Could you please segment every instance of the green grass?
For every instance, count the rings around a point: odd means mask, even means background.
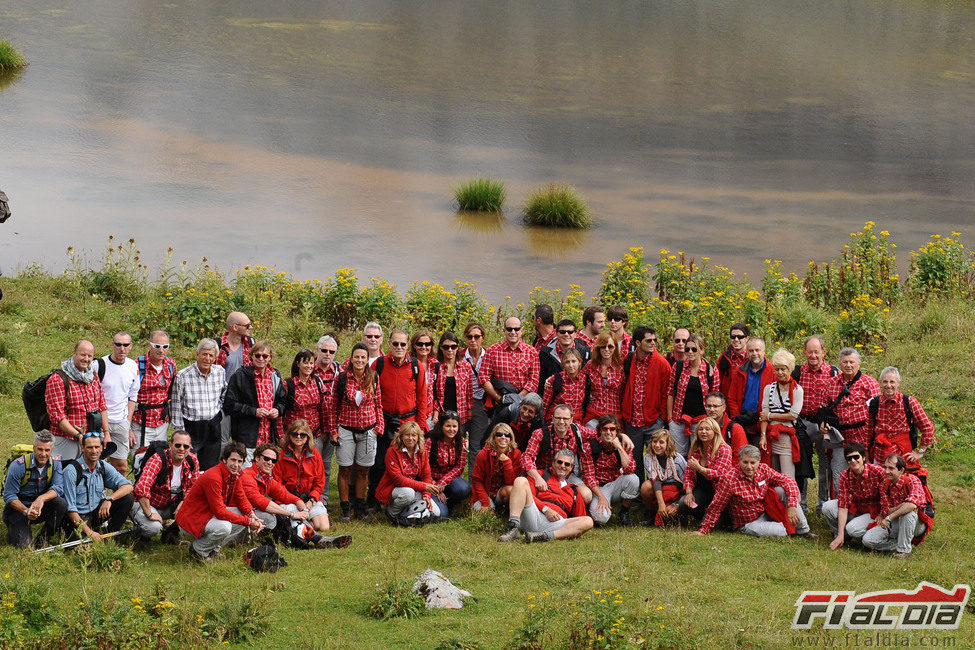
[[[22,68],[28,65],[28,61],[24,55],[6,39],[0,39],[0,71],[4,71]]]
[[[593,218],[589,206],[574,187],[564,184],[553,184],[547,187],[537,190],[529,196],[524,209],[524,221],[526,225],[546,227],[584,229],[590,228],[593,224]]]
[[[454,189],[454,196],[459,210],[483,212],[501,212],[507,196],[506,190],[502,181],[484,177],[478,177],[462,184]]]
[[[404,647],[432,648],[450,641],[474,641],[484,648],[504,647],[522,625],[530,594],[554,603],[551,647],[563,647],[568,640],[573,606],[593,590],[620,589],[627,618],[639,630],[665,625],[644,647],[687,647],[776,648],[816,634],[791,635],[790,626],[797,596],[805,589],[871,590],[915,587],[922,579],[948,587],[973,580],[975,564],[970,547],[975,531],[972,469],[975,465],[975,381],[969,369],[975,366],[975,332],[970,303],[958,300],[923,306],[906,303],[892,315],[892,335],[883,354],[866,356],[863,370],[876,376],[884,365],[899,365],[904,376],[903,388],[919,397],[938,425],[938,443],[926,457],[938,512],[935,530],[907,563],[854,550],[828,551],[825,524],[813,515],[810,525],[824,538],[815,544],[793,540],[759,540],[719,532],[702,538],[677,530],[601,528],[573,541],[534,546],[496,543],[499,521],[463,519],[419,529],[392,528],[385,523],[341,525],[336,530],[354,535],[352,547],[342,550],[283,551],[289,565],[276,574],[254,574],[240,559],[247,545],[228,549],[228,559],[205,567],[189,562],[185,549],[157,545],[136,551],[117,573],[93,570],[67,558],[26,559],[32,575],[50,587],[54,604],[63,612],[97,596],[123,604],[135,597],[147,599],[160,579],[175,606],[186,612],[222,611],[220,627],[243,627],[249,602],[261,602],[273,622],[265,636],[247,642],[254,647],[377,648]],[[70,279],[33,272],[4,280],[0,336],[5,348],[0,370],[8,389],[0,397],[0,449],[31,439],[18,388],[66,358],[77,338],[91,338],[99,355],[108,353],[111,332],[124,328],[133,330],[142,310],[138,304],[110,304],[94,298]],[[366,615],[368,604],[390,583],[410,582],[426,568],[438,569],[476,598],[460,611],[438,611],[413,619],[375,620]],[[298,346],[287,343],[289,323],[283,317],[255,332],[278,346],[277,367],[286,368]],[[948,631],[958,648],[975,646],[975,613],[969,609],[958,631]],[[10,571],[22,555],[0,544],[0,562]],[[171,350],[181,368],[192,360],[192,349],[181,345]],[[357,336],[347,332],[339,356],[344,359]],[[847,630],[821,633],[843,644]],[[141,354],[146,343],[138,341],[132,354]],[[333,481],[331,503],[337,503]],[[921,633],[907,633],[916,642]]]

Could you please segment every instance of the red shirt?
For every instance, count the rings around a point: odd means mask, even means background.
[[[492,379],[497,378],[512,384],[520,391],[536,392],[538,388],[540,369],[539,352],[522,340],[513,351],[507,341],[501,341],[488,347],[485,354],[485,358],[479,373],[479,378],[482,385],[490,383]]]
[[[270,475],[265,474],[258,469],[258,465],[254,464],[241,471],[240,481],[247,499],[254,508],[266,511],[271,501],[281,504],[298,504],[302,503],[300,498],[290,493],[281,482]]]
[[[619,453],[613,446],[607,448],[598,443],[592,443],[601,448],[601,452],[598,457],[593,462],[595,483],[601,486],[611,482],[623,475],[636,473],[636,464],[632,452],[624,452],[627,459],[626,466],[622,465]]]
[[[313,374],[305,383],[301,381],[296,377],[286,380],[286,387],[289,391],[293,391],[292,404],[284,416],[284,424],[285,428],[293,422],[299,419],[304,419],[312,431],[314,436],[318,437],[322,434],[328,415],[326,406],[329,400],[329,389],[324,381],[319,382]]]
[[[613,337],[615,339],[620,352],[621,357],[624,358],[629,354],[632,336],[624,330],[621,333],[619,337],[610,330]]]
[[[371,395],[363,392],[361,404],[357,405],[355,399],[359,386],[354,374],[350,369],[346,376],[345,394],[340,396],[336,394],[340,381],[333,382],[333,393],[332,400],[335,405],[329,427],[330,435],[338,435],[338,427],[358,429],[362,430],[375,428],[375,435],[382,435],[384,424],[383,411],[381,401],[381,392],[378,383],[374,383],[375,395]]]
[[[168,421],[168,417],[163,419],[164,410],[161,406],[166,403],[169,393],[169,389],[176,376],[176,365],[169,357],[164,358],[162,367],[158,372],[146,356],[145,361],[145,374],[143,375],[137,399],[138,403],[144,405],[160,405],[160,408],[153,408],[145,410],[137,409],[133,415],[133,424],[143,424],[147,427],[157,427]]]
[[[473,393],[473,369],[470,363],[464,359],[459,359],[455,362],[454,375],[456,390],[457,411],[462,423],[466,423],[472,415]],[[436,367],[436,375],[433,385],[433,406],[438,411],[445,411],[444,402],[448,368],[446,363],[438,363]]]
[[[294,448],[289,444],[279,453],[279,460],[274,466],[273,475],[291,493],[299,496],[304,495],[316,501],[320,500],[325,487],[325,470],[323,460],[318,450],[313,447],[305,446],[301,458],[295,457]]]
[[[468,444],[465,436],[459,455],[456,450],[453,441],[442,440],[437,443],[437,459],[429,457],[433,446],[429,440],[424,442],[433,480],[438,486],[445,487],[461,474],[467,463]]]
[[[626,423],[634,427],[643,427],[652,425],[657,419],[666,419],[666,408],[671,368],[663,356],[655,350],[641,360],[636,353],[630,357],[630,369],[628,377],[625,376],[621,406],[621,414]]]
[[[799,369],[798,383],[803,389],[804,398],[800,416],[808,418],[814,416],[818,410],[829,403],[826,397],[827,387],[831,380],[833,368],[829,364],[824,362],[816,371],[811,370],[808,363],[802,364]]]
[[[412,457],[403,449],[390,446],[386,453],[385,462],[386,470],[376,490],[376,499],[384,504],[388,504],[394,487],[409,487],[419,492],[423,492],[425,496],[430,496],[426,492],[426,485],[433,482],[427,455],[424,450],[417,449]]]
[[[103,392],[97,374],[88,385],[68,379],[69,400],[66,405],[65,400],[64,379],[57,373],[52,373],[48,379],[45,388],[45,401],[47,410],[51,423],[51,433],[57,436],[74,439],[59,428],[58,424],[61,420],[65,419],[80,432],[85,432],[87,428],[87,412],[92,411],[105,412],[107,408]]]
[[[834,409],[840,423],[840,429],[847,444],[856,442],[862,445],[868,450],[871,446],[870,431],[867,426],[868,412],[867,402],[870,398],[880,394],[880,387],[878,382],[871,376],[858,372],[849,386],[849,394],[843,397]],[[826,396],[826,406],[840,395],[844,384],[843,375],[838,373],[827,385]],[[855,424],[860,426],[849,427]]]
[[[688,383],[690,379],[690,363],[678,361],[672,366],[668,381],[668,391],[674,398],[672,415],[674,419],[684,414],[683,407]],[[701,365],[698,370],[698,377],[701,387],[702,395],[705,399],[710,392],[720,390],[720,378],[707,361],[702,361]],[[679,378],[675,374],[677,363],[681,363],[681,374]],[[709,385],[708,376],[710,372],[711,380]]]
[[[549,490],[539,493],[534,481],[528,481],[531,490],[534,502],[539,511],[543,512],[546,507],[554,511],[564,518],[586,516],[586,508],[584,500],[580,497],[576,498],[576,490],[567,484],[563,486],[560,480],[554,476],[550,476],[547,481]]]
[[[543,336],[538,337],[533,346],[538,353],[542,348],[553,340],[557,335],[556,329],[554,329],[547,334]]]
[[[203,473],[186,496],[176,515],[176,521],[179,527],[197,538],[202,536],[204,528],[211,518],[216,518],[247,527],[253,509],[244,492],[238,476],[232,476],[223,461]],[[234,506],[244,514],[240,515],[227,509]]]
[[[927,500],[922,483],[918,477],[908,472],[904,472],[894,484],[889,483],[886,478],[880,490],[880,503],[881,513],[886,515],[906,501],[916,505],[919,511],[926,505]]]
[[[716,363],[721,385],[730,386],[733,373],[746,361],[747,357],[746,353],[743,349],[739,354],[735,352],[729,345],[720,356]],[[725,369],[725,365],[722,361],[727,362],[727,369]]]
[[[532,433],[521,459],[522,470],[526,473],[532,469],[537,469],[541,473],[551,468],[555,453],[561,449],[568,448],[577,456],[580,467],[582,480],[589,487],[595,486],[595,479],[591,455],[580,449],[575,434],[571,429],[564,437],[560,437],[549,427],[550,447],[544,455],[539,457],[539,452],[543,436],[543,429],[538,429]],[[589,440],[597,437],[596,432],[583,426],[577,425],[571,425],[579,430],[583,446]]]
[[[720,477],[732,470],[732,448],[726,444],[720,446],[711,456],[711,451],[707,450],[703,457],[700,451],[693,452],[689,456],[697,459],[699,463],[705,467],[705,478],[715,485]],[[688,468],[685,472],[683,480],[683,488],[685,492],[695,488],[698,472]]]
[[[156,484],[157,477],[163,466],[162,458],[158,454],[154,454],[145,464],[139,479],[134,486],[134,495],[136,499],[147,498],[151,506],[158,510],[167,507],[176,497],[171,491],[172,468],[170,466],[168,478],[160,485]],[[182,464],[181,487],[183,495],[188,494],[199,477],[199,463],[197,457],[190,452]],[[193,470],[189,471],[192,463]]]
[[[746,362],[733,371],[730,385],[727,394],[727,413],[732,419],[741,413],[749,375],[752,371],[750,362]],[[766,358],[759,376],[758,405],[756,410],[761,410],[762,396],[767,386],[776,382],[774,369],[770,361]]]
[[[602,377],[602,366],[591,360],[582,371],[590,377],[590,399],[585,418],[585,422],[609,413],[618,416],[622,409],[622,398],[624,375],[622,367],[611,365],[606,368],[606,377]]]
[[[274,391],[272,377],[274,370],[270,366],[266,366],[263,373],[259,373],[255,367],[254,376],[258,407],[268,409],[274,408]],[[259,418],[259,424],[258,435],[256,443],[258,446],[270,441],[271,420],[268,418]]]
[[[893,398],[887,398],[882,394],[874,399],[879,401],[876,419],[868,418],[868,428],[872,433],[871,437],[874,441],[873,452],[874,462],[882,463],[888,454],[895,453],[902,455],[914,451],[911,444],[907,419],[904,407],[903,394],[898,390]],[[919,436],[919,445],[925,448],[934,442],[934,426],[915,397],[909,396],[908,401]]]
[[[475,459],[472,474],[472,490],[471,503],[480,502],[483,508],[491,507],[489,498],[493,498],[503,486],[513,485],[515,478],[520,474],[521,460],[521,452],[516,449],[509,450],[506,461],[498,461],[498,453],[488,447],[484,447],[478,453]]]
[[[753,478],[746,477],[740,467],[736,467],[721,477],[716,487],[715,495],[699,531],[707,533],[713,529],[722,511],[728,506],[734,529],[738,529],[756,519],[764,513],[766,493],[774,487],[782,487],[787,493],[787,507],[798,507],[799,490],[795,480],[774,470],[764,463],[760,463]]]
[[[576,338],[584,342],[591,350],[594,344],[597,337],[591,337],[586,334],[584,330],[579,330],[577,333]]]
[[[565,404],[571,407],[574,421],[580,425],[583,421],[583,405],[585,398],[587,381],[585,373],[577,373],[576,377],[569,379],[564,370],[559,373],[562,379],[562,390],[558,396],[554,395],[554,387],[555,374],[546,380],[543,398],[543,405],[544,419],[550,422],[555,405]]]
[[[841,473],[839,484],[838,501],[838,507],[846,509],[856,514],[879,513],[881,488],[884,484],[885,478],[884,468],[878,465],[865,463],[863,474],[858,477],[849,467]]]
[[[402,421],[416,421],[423,431],[427,431],[428,401],[426,371],[423,365],[419,364],[418,373],[414,382],[412,359],[408,354],[399,366],[393,359],[392,354],[388,353],[383,357],[382,370],[378,382],[381,389],[381,407],[384,412],[394,416],[399,416]],[[415,410],[415,415],[405,417],[402,415]]]

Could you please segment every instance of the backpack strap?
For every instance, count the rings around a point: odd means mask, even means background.
[[[380,355],[375,362],[373,368],[376,374],[377,380],[381,375],[384,368],[384,355]]]
[[[585,417],[590,402],[592,383],[591,377],[587,372],[584,376],[584,395],[582,405],[582,417]]]
[[[552,400],[554,405],[556,397],[561,394],[564,389],[564,381],[562,377],[561,372],[553,375],[552,386]]]
[[[343,371],[338,374],[336,381],[336,399],[339,400],[343,399],[345,395],[347,383],[347,371]],[[338,408],[338,403],[336,403],[336,408]]]
[[[906,394],[902,394],[905,417],[909,428],[909,436],[912,447],[912,449],[916,449],[918,442],[918,428],[915,422],[913,412],[910,403],[910,396]]]
[[[681,360],[675,363],[674,368],[675,379],[674,380],[672,389],[675,395],[677,392],[677,387],[681,376],[683,372],[684,362]]]
[[[36,463],[33,452],[20,457],[23,459],[25,466],[25,472],[23,477],[20,482],[20,487],[23,488],[30,482],[30,463],[32,459]],[[47,485],[49,489],[53,478],[53,466],[54,460],[53,456],[49,460],[45,472]]]
[[[628,382],[630,374],[632,363],[635,353],[634,351],[630,351],[627,355],[623,362],[623,368],[625,379]]]
[[[95,361],[96,369],[96,373],[99,379],[99,381],[103,381],[107,369],[106,364],[104,358],[96,358]]]

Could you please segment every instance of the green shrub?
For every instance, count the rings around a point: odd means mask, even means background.
[[[75,564],[86,571],[100,571],[114,573],[120,573],[134,560],[135,556],[132,550],[124,545],[118,544],[113,541],[105,541],[104,543],[96,542],[78,547],[70,556]]]
[[[840,340],[846,345],[878,353],[883,351],[882,344],[886,342],[889,332],[889,308],[884,306],[883,301],[879,298],[872,298],[866,294],[862,294],[853,298],[848,308],[840,312],[837,325],[837,334]]]
[[[642,247],[633,247],[619,260],[613,260],[608,263],[602,277],[602,281],[598,296],[598,303],[607,308],[612,305],[635,306],[639,303],[648,303],[651,299],[651,273],[652,265],[646,262]]]
[[[801,348],[806,338],[812,335],[827,335],[836,327],[836,318],[823,310],[809,305],[801,298],[794,300],[784,300],[780,298],[769,308],[769,326],[767,334],[770,338],[782,342],[790,347],[796,347]]]
[[[395,285],[391,284],[380,278],[372,278],[371,284],[361,289],[358,300],[357,315],[358,324],[363,325],[367,322],[372,321],[387,323],[395,322],[403,317],[403,303],[396,289]]]
[[[968,296],[972,293],[975,270],[971,256],[959,239],[961,233],[953,232],[948,236],[944,237],[938,234],[933,235],[931,240],[912,253],[909,270],[907,284],[913,295],[926,298],[931,295],[955,295]]]
[[[454,189],[454,196],[458,204],[458,210],[492,212],[501,212],[507,196],[504,184],[500,181],[484,177],[479,177],[462,184]]]
[[[895,243],[891,242],[888,230],[875,233],[875,222],[867,221],[862,231],[850,233],[850,243],[845,245],[840,259],[822,265],[810,262],[803,282],[806,301],[815,306],[835,310],[844,309],[855,297],[865,294],[873,298],[879,298],[888,306],[893,304],[902,294],[896,269]]]
[[[0,39],[0,71],[6,71],[24,67],[28,65],[26,57],[8,40],[4,39]]]
[[[626,648],[633,635],[631,631],[632,623],[627,621],[621,592],[614,589],[602,590],[595,590],[578,603],[570,619],[570,632],[567,647],[573,650],[609,649]]]
[[[266,596],[231,593],[224,597],[213,607],[205,611],[200,629],[202,635],[209,640],[219,643],[247,643],[255,640],[266,633],[270,623],[270,614]]]
[[[427,612],[425,601],[420,595],[412,591],[411,585],[390,581],[368,601],[366,613],[369,617],[380,620],[387,620],[395,618],[405,618],[410,619],[419,617]]]
[[[557,611],[552,601],[548,599],[550,592],[546,590],[538,594],[529,594],[526,612],[522,615],[521,624],[517,629],[510,630],[515,634],[507,646],[512,650],[543,650],[550,647],[556,647],[552,644],[553,636],[553,622],[557,615]]]
[[[141,251],[136,248],[135,240],[130,238],[127,243],[115,245],[114,236],[109,236],[107,249],[100,268],[91,268],[83,258],[75,256],[73,247],[67,248],[74,277],[84,292],[106,302],[127,304],[141,300],[145,295],[148,285],[148,268],[141,263]]]
[[[355,270],[351,268],[341,268],[335,271],[334,277],[330,278],[324,283],[323,294],[323,306],[329,322],[337,329],[352,329],[357,327],[359,323],[358,307],[360,296],[360,291]]]
[[[529,196],[524,209],[524,223],[530,226],[585,229],[590,228],[593,224],[593,218],[590,208],[574,187],[564,184],[553,184],[547,187],[537,190]]]

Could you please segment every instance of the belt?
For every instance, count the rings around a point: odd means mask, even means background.
[[[859,421],[859,422],[848,424],[839,424],[835,427],[841,431],[855,429],[859,428],[865,425],[867,421]]]
[[[400,414],[394,414],[389,412],[383,411],[384,419],[403,419],[416,416],[418,412],[418,408],[414,408],[407,412]]]

